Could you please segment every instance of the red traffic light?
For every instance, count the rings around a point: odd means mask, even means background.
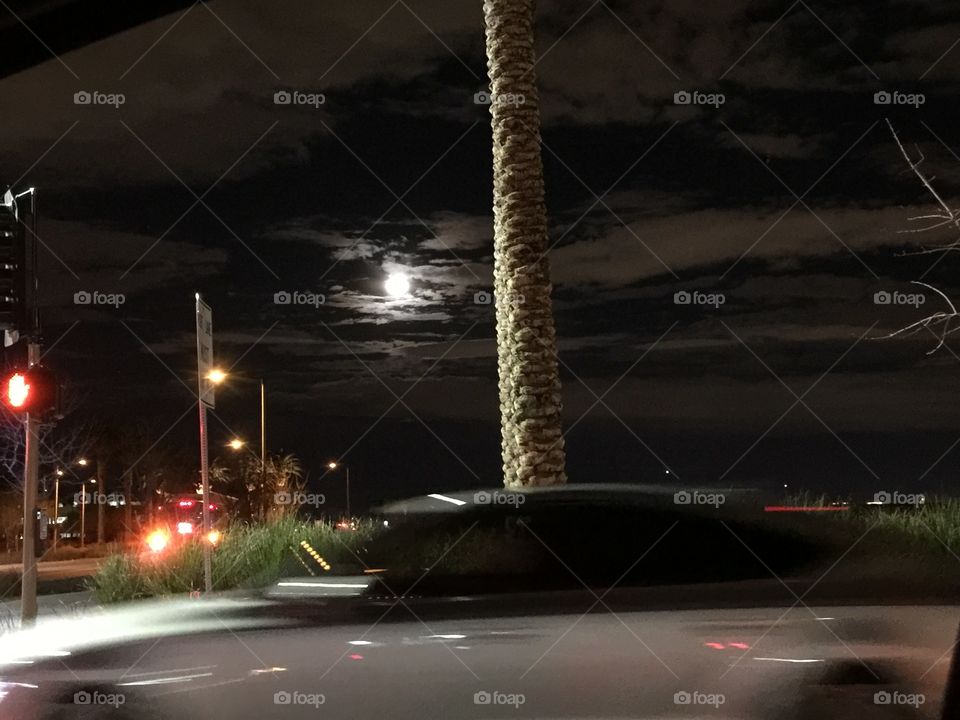
[[[29,398],[31,386],[23,373],[18,372],[9,376],[6,383],[5,401],[11,408],[18,409],[23,409]]]
[[[3,401],[8,408],[15,412],[44,412],[56,407],[57,391],[56,377],[48,370],[40,366],[35,366],[26,371],[16,371],[6,376],[3,382]]]

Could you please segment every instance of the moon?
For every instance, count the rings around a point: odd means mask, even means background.
[[[384,284],[385,289],[388,295],[392,297],[404,297],[410,294],[410,282],[409,278],[405,273],[399,272],[389,274]]]

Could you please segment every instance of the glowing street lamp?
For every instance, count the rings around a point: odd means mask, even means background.
[[[210,371],[205,378],[211,381],[215,385],[220,385],[227,377],[227,373],[221,369],[215,368]]]
[[[228,444],[228,448],[229,446],[232,450],[239,451],[244,447],[246,443],[242,440],[238,438],[234,438]]]

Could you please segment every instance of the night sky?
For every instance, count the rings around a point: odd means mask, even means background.
[[[42,189],[41,251],[46,360],[84,401],[81,413],[151,425],[164,444],[190,449],[196,441],[194,292],[213,306],[217,360],[240,376],[220,391],[212,426],[215,447],[236,434],[258,440],[258,378],[268,378],[268,448],[300,455],[311,470],[311,484],[339,502],[340,478],[322,476],[322,461],[337,456],[352,468],[356,505],[422,492],[499,484],[500,471],[493,305],[477,302],[492,285],[492,183],[489,108],[474,99],[487,86],[481,2],[408,0],[349,2],[214,0],[158,19],[0,80],[0,179]],[[954,3],[624,2],[540,2],[537,46],[552,267],[571,481],[663,481],[667,469],[685,486],[752,486],[866,494],[886,489],[955,493],[960,462],[960,341],[928,356],[938,341],[930,333],[885,341],[881,336],[944,307],[933,292],[910,284],[919,279],[957,298],[960,254],[909,254],[957,238],[946,230],[908,235],[934,203],[907,166],[884,121],[888,117],[948,203],[960,203],[960,15]],[[412,298],[388,299],[382,281],[397,270],[411,276]],[[921,307],[876,304],[880,291],[926,294]],[[74,304],[79,291],[124,294],[117,307]],[[273,295],[283,291],[324,295],[322,305],[277,305]],[[322,105],[277,105],[278,91],[324,95]],[[923,95],[923,105],[875,104],[877,91]],[[720,106],[675,103],[682,91],[724,95]],[[120,107],[73,102],[83,92],[124,95]],[[680,291],[724,296],[719,306],[675,303]]]

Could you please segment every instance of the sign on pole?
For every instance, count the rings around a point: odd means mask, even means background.
[[[213,349],[212,312],[210,307],[201,300],[200,296],[196,294],[197,351],[199,379],[199,390],[201,402],[211,408],[215,407],[215,386],[209,375],[214,368]]]

